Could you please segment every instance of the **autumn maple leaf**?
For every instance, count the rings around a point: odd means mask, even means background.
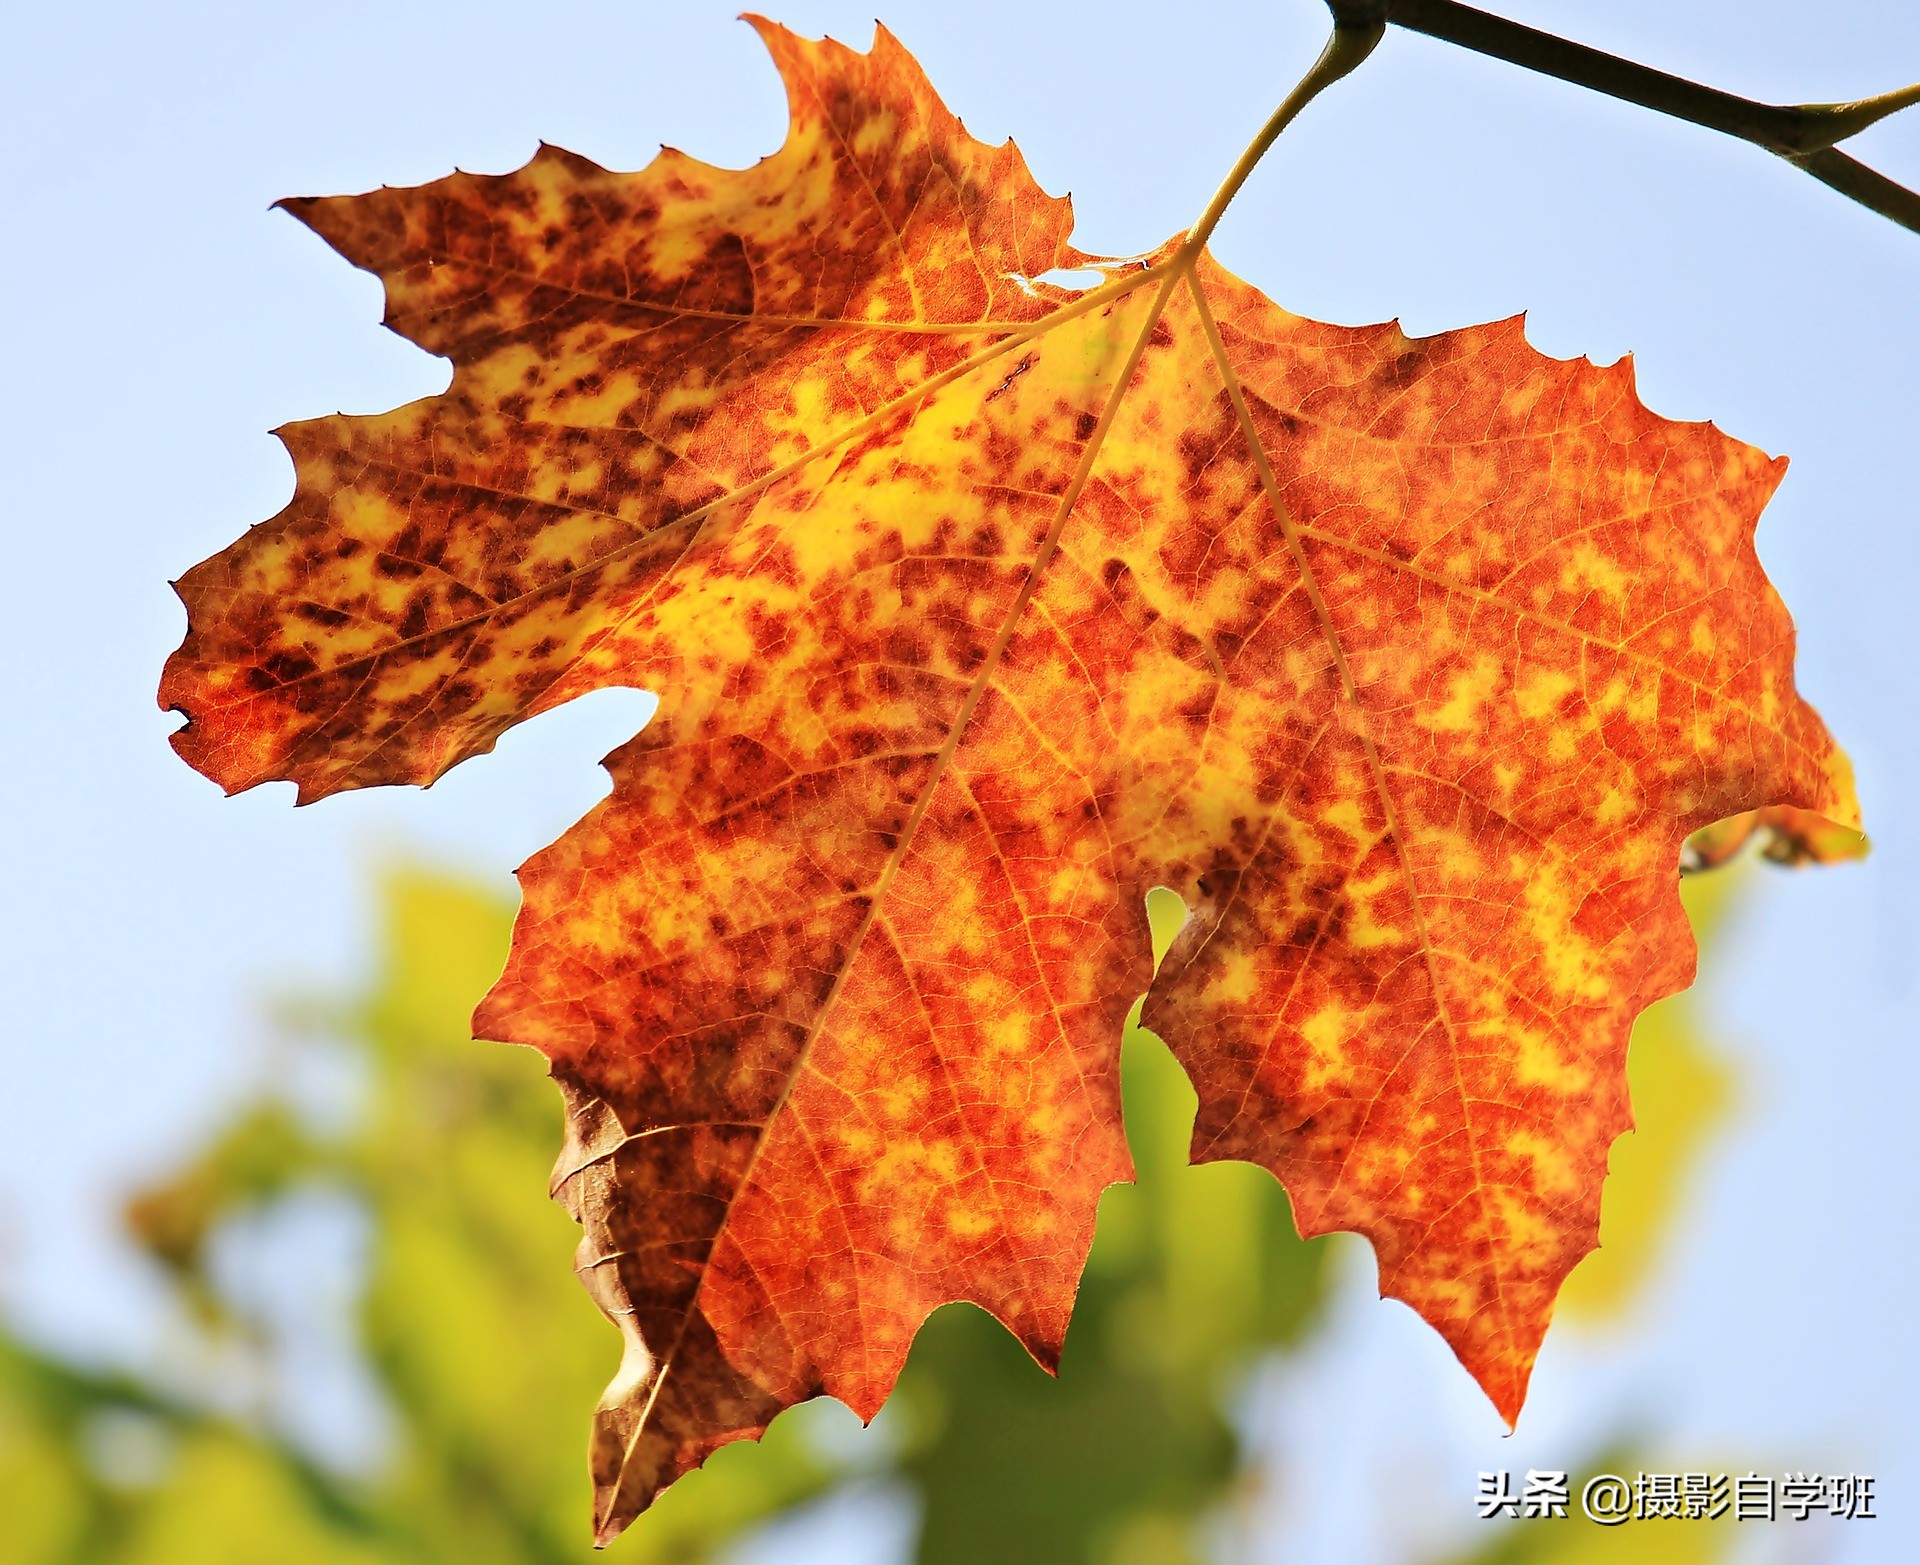
[[[352,786],[431,781],[523,719],[609,684],[658,691],[656,720],[608,759],[612,795],[521,871],[525,898],[507,971],[476,1013],[477,1033],[542,1049],[566,1097],[568,1133],[554,1188],[585,1227],[578,1270],[628,1344],[598,1418],[593,1456],[603,1541],[706,1454],[823,1391],[872,1416],[929,1310],[954,1299],[991,1309],[1045,1365],[1056,1362],[1102,1188],[1129,1177],[1117,1085],[1122,1018],[1152,977],[1144,896],[1165,884],[1193,910],[1146,1006],[1200,1092],[1194,1157],[1257,1160],[1285,1181],[1303,1234],[1351,1228],[1374,1242],[1383,1287],[1432,1321],[1511,1421],[1562,1279],[1594,1241],[1607,1146],[1628,1123],[1623,1060],[1632,1017],[1692,975],[1675,865],[1690,831],[1779,804],[1858,826],[1846,762],[1791,684],[1792,626],[1754,557],[1753,525],[1784,466],[1710,427],[1658,419],[1636,401],[1630,368],[1543,358],[1513,320],[1424,339],[1290,316],[1184,239],[1127,263],[1075,251],[1068,203],[1040,191],[1015,148],[973,142],[884,29],[867,56],[758,23],[791,93],[792,129],[778,154],[737,172],[669,152],[629,175],[545,146],[520,172],[285,205],[387,288],[389,326],[455,364],[449,391],[380,416],[320,418],[283,429],[299,478],[290,506],[179,583],[192,624],[161,685],[180,754],[230,790],[291,778],[306,801]],[[1040,279],[1091,264],[1108,280],[1079,294]]]

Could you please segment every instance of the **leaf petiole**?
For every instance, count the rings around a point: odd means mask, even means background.
[[[1200,253],[1225,211],[1266,152],[1290,122],[1323,90],[1352,71],[1370,54],[1383,35],[1386,22],[1378,18],[1349,22],[1336,15],[1335,31],[1319,58],[1276,110],[1233,166],[1182,244],[1177,259],[1184,266]]]

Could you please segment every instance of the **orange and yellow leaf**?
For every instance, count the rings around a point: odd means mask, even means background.
[[[627,1338],[593,1441],[603,1540],[706,1454],[823,1391],[873,1414],[929,1310],[960,1298],[994,1311],[1044,1364],[1057,1358],[1102,1188],[1128,1176],[1116,1069],[1123,1018],[1153,976],[1144,897],[1166,885],[1191,911],[1145,1007],[1199,1091],[1195,1157],[1255,1160],[1284,1180],[1304,1234],[1352,1228],[1373,1240],[1385,1288],[1431,1320],[1511,1420],[1561,1281],[1593,1241],[1608,1143],[1628,1124],[1623,1061],[1631,1018],[1693,972],[1674,868],[1687,834],[1732,814],[1783,804],[1856,828],[1848,765],[1792,686],[1792,626],[1753,554],[1753,525],[1783,466],[1706,425],[1667,422],[1639,405],[1629,369],[1543,358],[1513,320],[1423,339],[1296,318],[1181,241],[1132,262],[1086,257],[1014,148],[974,142],[884,29],[866,56],[758,23],[791,95],[786,144],[749,170],[719,170],[671,150],[631,175],[546,147],[521,171],[286,205],[347,258],[384,278],[389,325],[455,365],[449,391],[380,416],[315,419],[282,430],[299,475],[290,507],[181,580],[191,628],[162,681],[181,755],[230,790],[290,778],[304,801],[370,783],[428,783],[526,718],[609,684],[659,692],[656,720],[608,758],[612,795],[528,865],[512,953],[475,1029],[546,1053],[569,1115],[554,1190],[584,1226],[579,1273]],[[1109,280],[1081,294],[1038,279],[1092,264]]]

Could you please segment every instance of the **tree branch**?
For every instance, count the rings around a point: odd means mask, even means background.
[[[1791,161],[1817,179],[1862,205],[1915,232],[1920,232],[1920,195],[1836,149],[1828,149],[1790,157]]]
[[[1754,143],[1784,158],[1864,206],[1915,232],[1920,232],[1920,195],[1833,149],[1835,145],[1889,115],[1920,102],[1920,85],[1856,102],[1840,104],[1769,105],[1742,98],[1505,19],[1450,0],[1326,0],[1341,28],[1375,25],[1383,16],[1392,23],[1637,105]]]

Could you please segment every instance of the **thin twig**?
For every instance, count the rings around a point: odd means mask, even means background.
[[[1833,149],[1835,145],[1889,115],[1920,102],[1920,85],[1847,104],[1770,105],[1742,98],[1505,19],[1450,0],[1326,0],[1340,27],[1374,25],[1382,16],[1396,25],[1753,143],[1779,155],[1864,206],[1915,232],[1920,232],[1920,195]]]

